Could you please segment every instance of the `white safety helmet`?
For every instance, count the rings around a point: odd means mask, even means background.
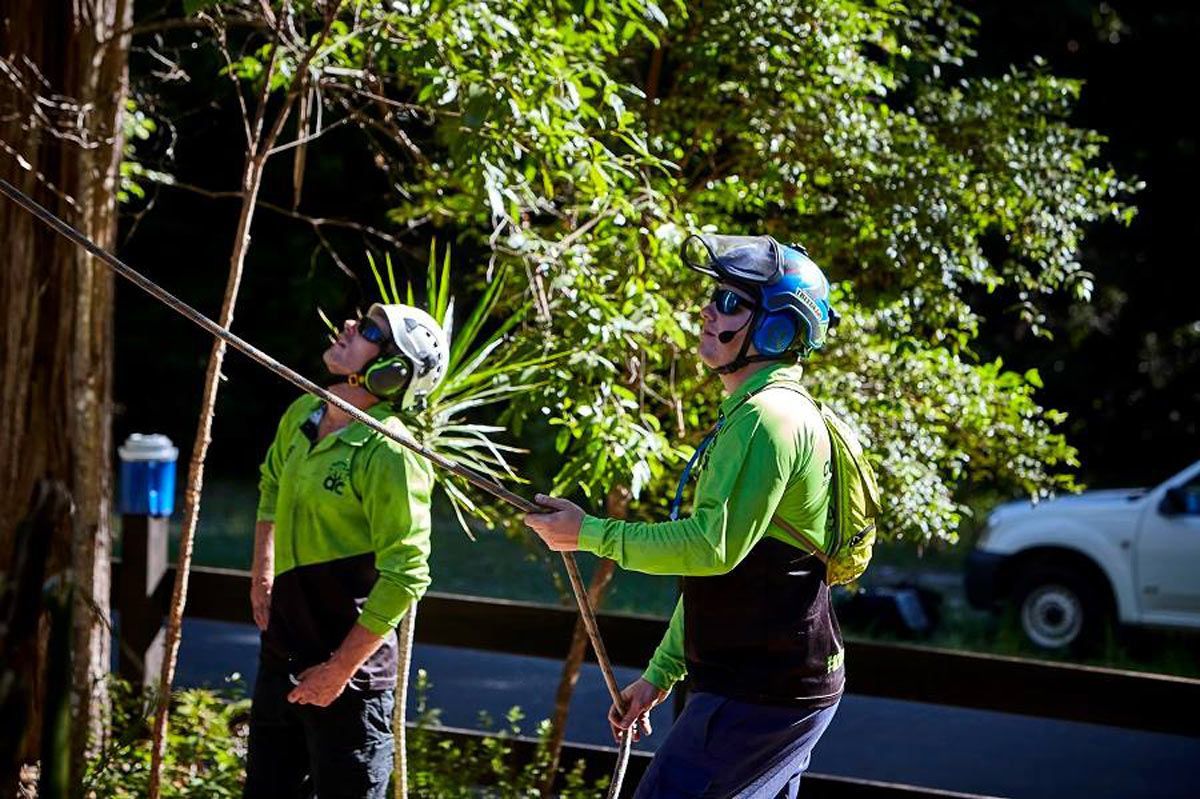
[[[363,369],[362,383],[372,394],[399,404],[403,410],[418,409],[424,406],[426,399],[444,378],[449,360],[449,341],[442,327],[425,311],[408,305],[375,303],[368,310],[367,315],[387,322],[393,346],[384,347],[379,357]]]

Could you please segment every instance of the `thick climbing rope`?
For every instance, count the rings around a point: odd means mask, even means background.
[[[426,447],[416,440],[398,433],[351,404],[304,377],[205,316],[129,266],[7,181],[0,179],[0,192],[70,241],[82,247],[117,273],[172,309],[280,377],[344,412],[357,421],[425,458],[442,469],[459,476],[481,490],[525,513],[545,512],[549,510],[509,490],[491,478],[461,465]],[[624,715],[626,706],[606,652],[595,615],[573,553],[561,552],[562,557],[579,611],[612,700],[619,712]],[[612,799],[619,795],[630,753],[633,726],[621,738],[617,761],[607,795]]]

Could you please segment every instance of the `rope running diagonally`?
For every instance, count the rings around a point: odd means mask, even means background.
[[[492,479],[463,466],[424,446],[414,439],[399,434],[364,412],[309,380],[205,316],[129,266],[7,181],[0,179],[0,192],[66,238],[85,249],[123,277],[200,327],[221,339],[271,372],[344,412],[357,421],[407,448],[443,469],[461,477],[476,487],[526,513],[544,513],[547,509],[511,491]],[[624,715],[626,707],[601,638],[595,615],[573,554],[563,551],[562,557],[580,613],[611,698],[620,713]],[[608,797],[614,799],[619,795],[632,743],[632,727],[621,738],[617,763],[609,786]]]

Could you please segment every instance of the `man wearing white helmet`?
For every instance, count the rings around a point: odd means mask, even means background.
[[[429,585],[431,468],[425,460],[313,396],[304,395],[287,408],[262,466],[252,573],[251,605],[263,639],[251,714],[245,797],[281,799],[317,795],[323,799],[384,797],[393,762],[392,713],[397,672],[396,626]],[[373,305],[359,321],[349,321],[322,357],[335,382],[328,390],[400,433],[407,433],[396,413],[420,408],[444,376],[450,348],[442,328],[425,312],[407,305]]]

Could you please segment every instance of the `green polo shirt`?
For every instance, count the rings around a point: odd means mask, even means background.
[[[831,474],[829,442],[819,410],[789,389],[761,390],[776,382],[800,383],[801,365],[773,364],[754,373],[720,405],[722,427],[702,460],[691,515],[677,520],[657,523],[628,522],[585,516],[580,533],[579,548],[616,561],[622,568],[649,573],[697,577],[724,574],[732,570],[763,537],[772,537],[799,549],[804,548],[771,519],[777,515],[823,551],[826,543],[826,522]],[[676,607],[665,636],[643,676],[664,691],[685,675],[683,601]]]
[[[308,394],[295,401],[285,413],[262,467],[257,520],[274,522],[274,540],[276,587],[328,585],[334,596],[296,598],[306,605],[348,603],[351,614],[359,604],[357,623],[383,637],[396,626],[412,603],[420,599],[430,583],[428,560],[430,554],[432,466],[417,454],[356,421],[314,443],[315,427],[304,425],[323,403]],[[338,597],[339,565],[361,563],[379,572],[364,602],[361,597]],[[380,402],[366,412],[400,434],[412,438],[388,403]],[[291,573],[333,576],[324,583],[288,581]],[[327,618],[317,606],[295,611],[321,619]],[[332,639],[347,634],[349,629],[333,631]],[[282,603],[281,613],[288,613],[290,603]]]

